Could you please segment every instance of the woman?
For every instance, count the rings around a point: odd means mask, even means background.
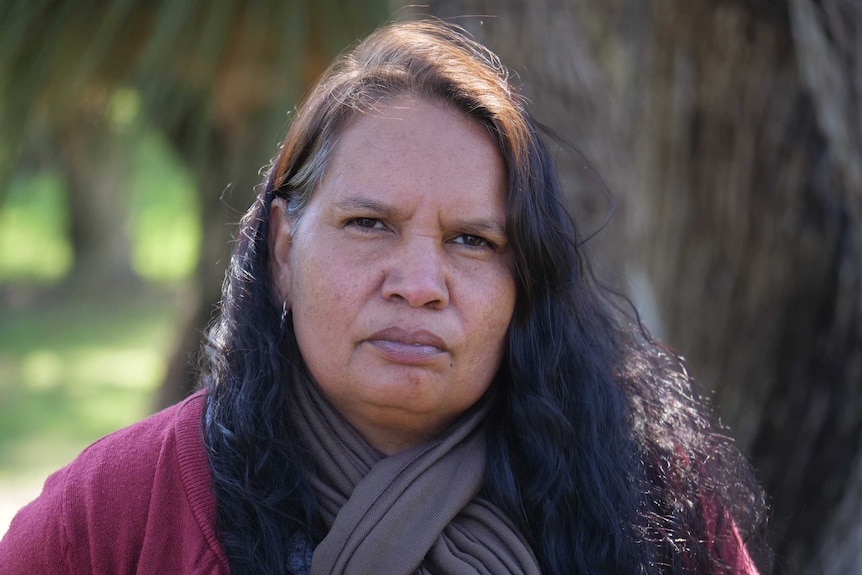
[[[427,20],[382,28],[334,64],[301,106],[255,203],[242,220],[224,291],[221,313],[205,341],[204,393],[100,441],[47,481],[44,494],[20,513],[0,548],[0,568],[13,573],[44,569],[99,572],[380,573],[757,573],[744,544],[762,524],[763,498],[735,447],[710,427],[680,361],[632,327],[592,282],[548,152],[526,107],[496,56],[453,27]]]

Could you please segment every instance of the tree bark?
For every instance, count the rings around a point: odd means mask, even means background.
[[[765,3],[742,0],[547,0],[536,2],[454,0],[431,3],[432,13],[445,18],[467,14],[492,14],[458,20],[519,73],[538,117],[581,147],[609,183],[618,203],[617,216],[592,246],[611,284],[624,288],[641,308],[651,329],[686,356],[704,394],[712,396],[742,447],[749,452],[772,501],[777,573],[845,573],[862,571],[859,549],[862,542],[862,389],[862,143],[859,102],[862,95],[862,8],[848,0],[789,0]],[[601,187],[575,154],[560,155],[561,171],[572,195],[572,210],[590,232],[604,216]]]
[[[117,184],[128,179],[128,152],[121,149],[120,136],[112,137],[102,117],[87,117],[71,119],[55,130],[55,140],[46,146],[56,146],[58,166],[66,184],[69,221],[69,236],[74,256],[73,266],[65,280],[67,285],[88,289],[127,287],[140,283],[132,269],[130,258],[131,248],[128,225],[128,193]]]

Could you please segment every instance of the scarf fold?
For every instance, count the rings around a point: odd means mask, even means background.
[[[314,460],[315,474],[309,478],[329,532],[313,552],[311,575],[336,574],[353,575],[379,573],[390,575],[429,574],[540,574],[538,564],[531,550],[513,524],[490,502],[477,496],[483,484],[486,460],[484,419],[488,409],[487,401],[473,408],[460,418],[445,437],[407,449],[387,457],[367,443],[322,395],[315,385],[306,378],[296,378],[295,400],[289,408],[303,442]]]

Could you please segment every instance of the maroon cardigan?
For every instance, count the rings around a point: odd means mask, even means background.
[[[70,464],[47,479],[41,496],[17,513],[0,545],[0,573],[7,575],[31,575],[37,573],[91,573],[96,574],[139,573],[228,574],[228,562],[215,532],[215,501],[211,491],[209,468],[201,437],[201,415],[205,403],[203,393],[199,392],[183,402],[99,440],[84,451]]]
[[[204,392],[198,392],[183,402],[94,442],[71,463],[48,478],[40,497],[18,512],[0,546],[0,575],[31,575],[36,573],[149,574],[175,573],[190,574],[229,574],[228,563],[215,531],[215,502],[211,489],[210,472],[201,436],[201,419],[205,401]],[[731,531],[722,538],[726,546],[722,554],[730,563],[729,573],[756,575],[756,570],[735,527],[731,522]],[[713,511],[708,527],[712,532],[717,528]]]

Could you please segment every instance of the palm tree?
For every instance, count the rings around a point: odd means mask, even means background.
[[[0,202],[7,179],[33,159],[54,165],[66,177],[71,194],[71,234],[76,262],[72,277],[89,277],[128,275],[128,246],[122,243],[124,219],[122,153],[116,153],[105,114],[112,94],[123,88],[138,92],[144,117],[166,135],[181,159],[192,169],[201,198],[203,229],[202,252],[196,274],[194,295],[185,314],[184,334],[172,357],[158,404],[173,403],[189,390],[194,377],[189,364],[218,300],[229,248],[231,228],[251,200],[259,169],[273,153],[287,126],[289,109],[339,50],[381,23],[390,13],[384,0],[359,2],[286,0],[142,1],[10,0],[0,6]]]

